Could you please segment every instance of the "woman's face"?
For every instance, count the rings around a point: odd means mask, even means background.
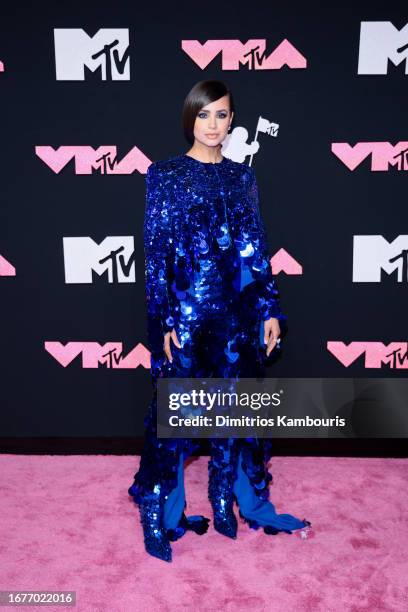
[[[230,113],[229,96],[225,96],[205,106],[198,112],[194,126],[194,136],[196,140],[205,145],[211,147],[219,145],[225,138],[228,132],[229,126],[233,117],[233,113]]]

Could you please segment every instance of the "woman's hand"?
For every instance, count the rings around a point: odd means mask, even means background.
[[[172,332],[167,332],[164,336],[164,344],[163,346],[166,356],[170,363],[172,363],[173,358],[172,358],[170,342],[170,338],[172,339],[175,344],[178,348],[182,348],[180,344],[176,334],[176,330],[173,328]]]
[[[267,344],[266,350],[266,354],[268,357],[275,346],[278,338],[279,338],[281,332],[278,318],[271,318],[264,321],[264,343]]]

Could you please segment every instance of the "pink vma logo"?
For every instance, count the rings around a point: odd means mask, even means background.
[[[0,254],[0,276],[16,276],[16,270],[14,266]]]
[[[103,345],[97,342],[68,342],[64,345],[61,341],[47,341],[43,344],[47,352],[54,357],[56,361],[64,367],[70,365],[78,356],[82,356],[82,368],[97,368],[101,365],[109,369],[135,369],[140,365],[147,369],[151,368],[150,357],[151,353],[143,344],[139,343],[126,355],[123,354],[123,346],[121,342],[107,342]]]
[[[408,342],[392,342],[387,345],[381,342],[352,342],[347,346],[343,341],[327,341],[327,349],[347,368],[354,362],[363,355],[365,356],[365,368],[381,368],[384,364],[389,365],[390,369],[408,369]]]
[[[80,175],[87,174],[92,174],[93,170],[97,171],[101,174],[131,174],[136,170],[142,174],[146,174],[148,168],[152,162],[142,151],[135,146],[120,160],[118,160],[116,145],[105,145],[95,149],[90,146],[61,146],[56,149],[50,146],[36,146],[35,149],[36,154],[51,170],[57,174],[73,160],[75,173]]]
[[[371,156],[371,171],[388,171],[390,166],[396,166],[398,170],[408,170],[408,142],[403,141],[393,145],[388,142],[362,142],[352,146],[347,143],[332,143],[331,151],[344,163],[344,165],[352,171],[356,168],[367,158]]]
[[[270,261],[272,273],[275,275],[279,274],[280,272],[284,272],[289,275],[303,275],[303,269],[300,263],[293,257],[284,249],[280,248],[276,253],[276,254],[271,257]]]
[[[244,43],[236,39],[226,39],[222,40],[209,40],[202,44],[196,40],[181,40],[182,49],[201,69],[205,69],[220,53],[222,70],[239,70],[241,65],[247,65],[249,70],[265,70],[280,69],[284,66],[291,68],[306,68],[306,58],[285,38],[268,56],[266,56],[266,39],[251,39]]]

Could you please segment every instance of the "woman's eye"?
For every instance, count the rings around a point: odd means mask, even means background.
[[[220,113],[218,116],[218,117],[223,119],[227,117],[227,114],[225,113]],[[206,118],[207,116],[207,114],[205,113],[199,113],[198,116],[200,118]]]

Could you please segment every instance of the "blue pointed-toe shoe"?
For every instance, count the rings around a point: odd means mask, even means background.
[[[211,503],[214,515],[214,527],[216,531],[232,539],[236,539],[238,524],[233,508],[234,498],[231,475],[228,470],[212,466],[209,470],[209,474],[208,497]]]
[[[172,562],[172,551],[169,538],[162,522],[164,501],[160,494],[143,500],[139,505],[140,517],[143,530],[145,547],[147,552],[151,555],[165,561]]]

